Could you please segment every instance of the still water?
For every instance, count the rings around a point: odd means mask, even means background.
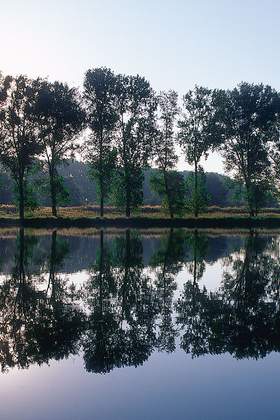
[[[280,359],[280,270],[279,250],[280,236],[277,232],[215,232],[180,230],[166,230],[136,231],[132,230],[76,231],[0,230],[0,372],[1,420],[71,420],[194,419],[198,420],[239,419],[279,419]]]

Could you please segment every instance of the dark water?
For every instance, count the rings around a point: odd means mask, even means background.
[[[280,357],[280,284],[279,235],[274,232],[212,233],[185,230],[137,231],[26,232],[22,231],[0,231],[0,366],[1,420],[56,420],[195,419],[279,419]]]

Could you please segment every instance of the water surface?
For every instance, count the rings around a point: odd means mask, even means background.
[[[280,289],[279,236],[277,232],[210,232],[173,229],[144,231],[126,230],[82,231],[0,231],[0,361],[1,419],[12,420],[161,419],[279,419],[278,391],[280,386]]]

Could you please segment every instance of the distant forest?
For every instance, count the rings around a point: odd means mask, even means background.
[[[70,206],[95,205],[98,201],[98,196],[95,183],[90,176],[90,165],[76,160],[66,162],[60,165],[58,169],[58,173],[64,180],[64,185],[68,195],[64,205]],[[205,179],[208,201],[208,206],[231,207],[236,207],[245,206],[246,202],[242,188],[239,183],[227,176],[212,172],[205,172]],[[2,167],[0,170],[0,195],[2,204],[13,204],[15,201],[15,196],[13,180],[7,171]],[[151,189],[151,178],[159,170],[150,168],[146,170],[144,174],[143,191],[143,205],[162,205],[162,200],[156,192]],[[51,201],[48,192],[44,190],[44,186],[47,179],[47,173],[40,172],[33,176],[37,186],[34,190],[38,204],[42,206],[47,206],[51,205]],[[278,207],[278,203],[276,199],[271,196],[266,199],[265,207]],[[186,180],[192,175],[192,171],[183,171],[182,174]],[[106,205],[114,205],[113,202],[108,201]]]

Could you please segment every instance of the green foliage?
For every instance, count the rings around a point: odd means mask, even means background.
[[[216,117],[215,110],[213,103],[212,91],[210,89],[196,86],[193,90],[188,91],[183,98],[183,114],[178,123],[179,129],[178,137],[180,144],[184,150],[187,162],[191,165],[195,164],[199,164],[200,160],[203,156],[207,157],[209,150],[219,143],[219,138],[216,129],[215,119]]]
[[[164,175],[166,176],[169,190],[169,196],[167,193],[165,181],[162,172],[156,172],[151,176],[150,181],[150,185],[152,190],[158,194],[162,201],[163,208],[168,211],[175,215],[180,216],[184,214],[185,207],[186,193],[184,177],[182,174],[176,171],[169,171]]]
[[[111,199],[112,203],[122,210],[127,210],[127,183],[129,183],[130,192],[129,205],[130,211],[136,210],[143,202],[143,185],[144,175],[142,169],[136,168],[130,169],[129,174],[129,180],[127,180],[126,175],[124,169],[119,168],[115,174],[113,186],[111,195]]]
[[[69,192],[65,185],[64,179],[62,176],[58,175],[56,175],[54,182],[56,192],[57,200],[57,204],[64,205],[68,204],[69,202]]]
[[[171,90],[167,92],[160,92],[157,98],[159,107],[158,124],[156,133],[154,137],[155,161],[159,169],[165,171],[172,168],[176,165],[178,158],[175,151],[175,139],[174,130],[175,120],[177,115],[179,111],[178,106],[178,94],[174,91]]]
[[[24,185],[25,208],[27,211],[32,212],[37,208],[39,207],[38,201],[37,198],[37,191],[38,193],[37,187],[33,184],[25,180]],[[20,204],[20,197],[18,187],[18,186],[15,182],[14,186],[14,190],[15,200],[17,208],[19,208]]]
[[[193,213],[197,210],[198,212],[202,212],[206,210],[209,199],[209,196],[207,192],[206,183],[206,179],[205,174],[202,168],[200,166],[197,176],[197,188],[195,188],[195,174],[191,173],[187,176],[186,181],[186,194],[187,198],[186,207],[187,211]]]
[[[264,197],[263,193],[269,186],[271,175],[269,157],[268,153],[269,149],[268,145],[270,141],[276,140],[279,136],[275,127],[279,105],[279,100],[277,92],[269,86],[260,85],[245,83],[241,83],[236,89],[225,91],[217,89],[214,93],[214,103],[217,110],[217,123],[222,140],[221,147],[223,154],[225,158],[226,170],[233,173],[236,179],[243,183],[246,190],[246,197],[250,214],[252,216],[256,215]]]
[[[116,137],[116,144],[118,156],[117,166],[119,174],[118,179],[121,192],[121,196],[125,201],[126,216],[130,217],[131,209],[142,202],[143,169],[147,166],[148,162],[152,157],[153,147],[153,136],[155,133],[155,112],[157,104],[155,99],[154,92],[149,83],[145,78],[138,76],[126,76],[118,75],[117,90],[117,96],[118,124],[117,123],[118,134]]]
[[[65,184],[65,178],[57,173],[56,173],[52,181],[52,185],[55,190],[56,198],[56,205],[66,205],[70,203],[70,192],[68,188]],[[34,182],[36,186],[34,191],[39,201],[39,197],[46,197],[46,198],[51,196],[51,187],[50,183],[49,178],[46,173],[41,171],[41,172],[34,175],[28,182]]]
[[[178,123],[179,129],[178,136],[179,142],[185,153],[186,160],[190,165],[194,165],[194,178],[193,187],[189,187],[191,191],[190,207],[196,217],[205,204],[202,190],[198,180],[199,164],[202,157],[208,158],[208,152],[219,144],[219,134],[216,128],[216,112],[213,103],[213,98],[212,91],[206,88],[196,86],[194,90],[190,91],[183,97],[184,105],[184,113],[181,119]]]
[[[41,127],[36,116],[37,94],[42,82],[40,79],[35,80],[29,79],[22,75],[15,77],[8,76],[5,80],[0,80],[0,91],[2,92],[0,96],[5,98],[0,104],[0,159],[3,165],[8,168],[17,186],[19,200],[20,218],[24,219],[24,212],[28,191],[26,184],[26,180],[28,172],[34,161],[35,156],[39,155],[42,150],[42,145],[39,140]]]
[[[100,202],[100,213],[103,217],[103,212],[104,202],[108,197],[112,188],[112,183],[114,176],[114,171],[116,164],[117,153],[113,143],[116,133],[116,129],[119,116],[117,111],[117,78],[111,70],[106,68],[96,68],[87,71],[85,76],[84,85],[84,99],[86,107],[87,117],[87,123],[91,133],[86,143],[86,158],[91,168],[90,173],[97,185],[97,189]]]
[[[60,202],[65,203],[67,200],[67,194],[63,186],[63,182],[57,174],[57,166],[63,161],[68,158],[73,158],[78,148],[76,141],[77,136],[83,127],[85,115],[81,107],[79,95],[77,90],[73,88],[69,88],[67,84],[56,82],[52,83],[44,81],[38,92],[38,99],[36,105],[37,118],[39,119],[41,128],[40,135],[43,147],[43,151],[44,163],[49,175],[50,190],[49,190],[52,203],[52,212],[55,217],[57,214],[57,204]]]
[[[105,152],[103,147],[102,163],[101,166],[99,160],[97,156],[92,155],[89,161],[89,174],[90,178],[96,182],[96,190],[97,196],[100,200],[109,201],[111,195],[113,190],[114,179],[115,179],[117,175],[116,170],[116,160],[117,156],[116,149],[107,149]]]

